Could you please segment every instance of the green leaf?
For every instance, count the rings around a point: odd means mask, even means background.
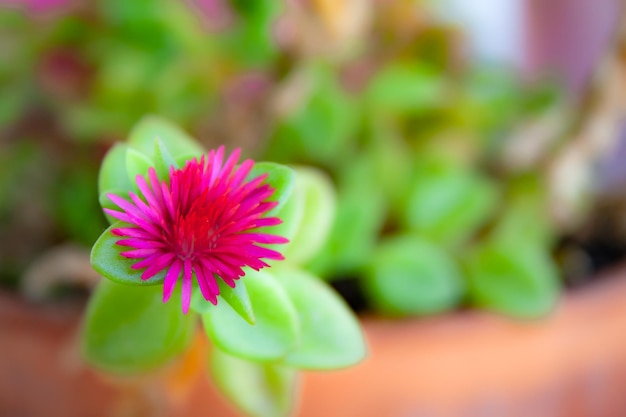
[[[340,167],[351,154],[358,136],[360,114],[360,103],[348,94],[338,80],[337,73],[327,65],[313,64],[297,75],[303,80],[307,88],[297,105],[278,121],[267,149],[268,153],[272,158],[281,161],[291,161],[296,160],[326,167]]]
[[[116,244],[120,238],[113,235],[111,231],[115,228],[124,227],[124,223],[118,221],[104,231],[100,236],[92,248],[90,260],[93,268],[99,273],[110,280],[123,284],[146,286],[160,284],[164,281],[165,271],[163,271],[148,280],[141,280],[142,271],[131,268],[134,263],[139,261],[135,259],[129,259],[122,256],[120,253],[130,249]]]
[[[266,214],[269,217],[275,216],[281,209],[288,199],[292,192],[294,187],[296,175],[292,169],[284,165],[270,162],[256,162],[248,175],[247,180],[251,180],[263,174],[268,174],[265,182],[273,188],[274,192],[268,201],[277,201],[278,205],[271,211]]]
[[[272,209],[272,215],[281,219],[282,223],[278,225],[265,227],[263,229],[263,233],[267,233],[284,237],[291,241],[297,232],[302,220],[304,203],[303,190],[294,187],[288,198],[278,211]],[[269,248],[282,252],[286,249],[286,244],[274,244],[270,245],[263,245]]]
[[[539,174],[521,176],[509,181],[505,202],[496,223],[489,234],[489,240],[501,242],[507,241],[513,244],[524,242],[531,245],[548,249],[554,245],[556,238],[555,226],[547,213],[549,207],[547,186]]]
[[[174,159],[170,153],[161,140],[157,138],[154,143],[154,154],[155,170],[159,179],[163,181],[169,179],[170,175],[170,167],[174,167],[174,169],[178,169],[179,165]]]
[[[246,0],[237,0],[230,3],[237,9],[238,15],[236,24],[220,36],[221,44],[224,52],[229,58],[245,68],[263,68],[271,65],[278,55],[277,45],[272,34],[272,28],[277,17],[283,6],[283,2],[270,1],[264,0],[251,2]]]
[[[245,282],[256,318],[254,325],[249,324],[226,303],[219,303],[202,316],[205,330],[215,345],[233,355],[253,360],[261,361],[278,359],[286,355],[298,342],[300,337],[296,310],[285,291],[270,273],[263,271],[250,271],[242,278]]]
[[[489,243],[470,254],[466,260],[466,264],[469,280],[469,293],[471,301],[476,305],[501,313],[517,317],[528,318],[538,317],[546,314],[552,310],[557,300],[559,292],[558,276],[557,269],[548,253],[537,247],[510,243],[494,242]]]
[[[389,239],[380,244],[365,274],[365,290],[374,303],[381,311],[396,315],[419,314],[431,314],[449,310],[458,304],[464,292],[464,288],[460,273],[453,259],[439,247],[416,237],[402,236]]]
[[[137,175],[146,176],[148,172],[149,168],[154,166],[154,162],[150,158],[144,154],[132,148],[128,148],[126,154],[126,169],[129,179],[136,188],[136,179]]]
[[[380,71],[372,81],[366,93],[367,102],[377,111],[392,114],[403,112],[415,113],[439,106],[445,101],[445,85],[439,73],[425,66],[405,64],[400,63],[392,65]]]
[[[295,389],[297,385],[298,376],[295,370],[276,364],[251,362],[228,354],[214,347],[211,357],[210,366],[212,378],[221,391],[246,415],[257,417],[287,417],[294,406]]]
[[[108,198],[107,194],[111,193],[127,199],[128,192],[127,190],[117,189],[111,189],[106,192],[99,195],[99,203],[102,209],[106,208],[115,210],[119,210],[119,207]],[[110,225],[115,224],[118,220],[106,213],[104,213],[106,218]]]
[[[312,168],[297,167],[296,185],[303,193],[303,213],[297,232],[285,249],[283,254],[292,264],[300,264],[309,260],[319,251],[326,241],[332,227],[336,209],[336,200],[335,191],[331,181],[322,171]]]
[[[120,143],[115,143],[106,154],[102,162],[99,173],[98,188],[100,194],[111,192],[114,190],[121,190],[127,192],[133,189],[134,179],[130,180],[127,171],[126,166],[127,162],[126,153],[128,149],[127,145]]]
[[[289,295],[297,311],[301,329],[301,337],[300,342],[295,349],[289,352],[284,361],[289,366],[306,369],[332,369],[350,366],[360,361],[364,358],[366,351],[364,339],[357,319],[344,301],[322,281],[314,276],[302,270],[277,268],[274,273]]]
[[[431,239],[447,246],[455,246],[462,243],[484,223],[495,209],[497,205],[497,190],[494,184],[477,173],[448,166],[433,165],[422,170],[409,196],[405,214],[406,222],[410,228]]]
[[[130,133],[128,141],[129,144],[145,154],[152,156],[155,148],[155,140],[159,139],[176,162],[181,165],[187,160],[204,154],[204,149],[190,136],[177,126],[164,119],[154,116],[145,116],[135,125]]]
[[[231,288],[222,280],[218,278],[217,281],[220,292],[218,303],[224,301],[230,305],[236,313],[250,324],[253,325],[256,319],[254,313],[244,280],[238,280],[235,288]],[[191,307],[197,312],[201,314],[209,312],[215,306],[204,298],[200,290],[196,288],[194,291],[191,302]]]
[[[351,162],[350,166],[343,170],[339,179],[336,213],[332,227],[327,241],[319,252],[307,264],[308,269],[328,279],[359,273],[359,268],[369,261],[372,251],[377,243],[379,235],[384,223],[387,211],[387,201],[381,188],[372,181],[373,173],[371,167],[367,160],[361,158]]]
[[[137,287],[121,285],[102,279],[89,301],[87,308],[82,336],[82,350],[85,357],[92,365],[110,372],[125,373],[140,373],[155,369],[167,363],[181,353],[189,346],[195,331],[196,315],[182,315],[180,295],[175,292],[168,303],[162,303],[162,287]]]

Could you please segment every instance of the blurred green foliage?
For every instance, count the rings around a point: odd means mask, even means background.
[[[528,88],[506,70],[478,67],[459,59],[459,31],[373,1],[370,16],[355,23],[347,19],[356,16],[342,5],[332,17],[315,3],[221,0],[226,15],[219,19],[198,5],[172,0],[126,2],[118,0],[86,3],[47,19],[30,17],[14,10],[0,10],[0,125],[5,135],[32,121],[34,112],[43,112],[67,144],[80,142],[94,148],[126,136],[134,123],[147,113],[159,114],[197,134],[204,143],[228,142],[266,160],[317,167],[314,175],[323,179],[308,191],[311,202],[300,219],[308,229],[334,213],[328,239],[316,254],[295,254],[306,267],[328,280],[360,278],[373,305],[391,314],[431,314],[468,304],[526,318],[547,312],[556,301],[558,281],[551,251],[558,233],[547,219],[547,197],[537,165],[514,171],[502,165],[502,151],[515,128],[559,103],[555,86]],[[58,177],[65,185],[53,193],[59,222],[73,240],[87,241],[103,223],[92,215],[90,199],[96,194],[91,167],[79,158]],[[6,147],[14,157],[2,157],[1,212],[5,221],[15,198],[15,182],[38,150],[22,144]],[[104,162],[129,171],[142,171],[151,161],[124,150],[123,159]],[[150,148],[141,153],[164,159],[158,149]],[[337,188],[336,201],[330,201],[330,186]],[[429,13],[418,1],[412,10]],[[286,204],[285,213],[303,212]],[[352,24],[359,30],[342,30]]]

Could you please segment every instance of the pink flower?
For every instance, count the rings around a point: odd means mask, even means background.
[[[281,224],[281,219],[263,216],[278,203],[266,201],[275,191],[268,185],[263,183],[267,175],[262,175],[246,182],[246,178],[255,163],[251,160],[246,160],[236,168],[240,153],[239,148],[222,164],[225,149],[221,147],[216,151],[210,151],[207,157],[190,161],[181,169],[171,168],[169,184],[159,181],[153,167],[148,172],[149,184],[143,176],[138,175],[136,181],[143,199],[130,192],[130,201],[113,194],[107,195],[122,211],[104,209],[108,214],[130,226],[113,229],[112,234],[122,237],[116,244],[132,249],[120,254],[125,257],[139,260],[131,267],[143,271],[141,278],[146,281],[162,271],[166,271],[163,286],[163,302],[168,301],[178,280],[182,275],[182,310],[186,314],[189,308],[194,276],[205,299],[216,305],[219,292],[217,278],[221,279],[229,286],[234,288],[237,280],[245,274],[243,266],[258,270],[269,265],[261,259],[282,260],[283,256],[278,252],[258,244],[287,243],[287,238],[259,232],[256,228]]]

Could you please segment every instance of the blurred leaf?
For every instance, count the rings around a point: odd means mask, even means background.
[[[213,343],[221,349],[233,355],[251,360],[266,361],[279,359],[286,355],[298,342],[300,337],[296,310],[285,291],[270,273],[263,271],[250,271],[241,279],[245,281],[256,319],[254,325],[249,324],[226,303],[219,303],[202,316],[205,330]]]
[[[489,241],[516,244],[526,244],[549,250],[555,242],[556,236],[555,225],[550,220],[548,209],[548,192],[547,187],[540,175],[526,175],[509,181],[506,200],[497,222],[489,235]]]
[[[45,162],[46,156],[42,148],[28,138],[23,138],[6,147],[7,152],[0,152],[0,213],[8,212],[10,219],[15,201],[18,197],[24,184],[20,181],[14,180],[17,178],[23,178],[28,172],[34,168],[39,167]]]
[[[217,348],[213,348],[211,357],[210,366],[212,378],[221,391],[246,415],[257,417],[285,417],[289,415],[294,406],[294,400],[297,377],[296,371],[278,364],[253,362],[230,355]]]
[[[303,214],[295,235],[285,249],[283,255],[293,264],[300,264],[312,258],[323,246],[331,229],[336,210],[335,191],[331,180],[321,171],[311,168],[298,167],[296,171],[296,187],[302,191],[303,201]]]
[[[411,173],[413,168],[415,151],[410,148],[401,132],[386,124],[379,121],[373,121],[371,144],[362,151],[364,162],[354,161],[353,164],[366,164],[368,172],[362,176],[361,182],[371,182],[370,188],[376,187],[378,192],[384,195],[390,206],[394,207],[400,204],[411,187]]]
[[[482,247],[477,249],[467,257],[466,264],[469,280],[469,295],[473,304],[501,313],[517,317],[527,318],[540,317],[550,312],[554,307],[559,294],[558,275],[556,267],[548,254],[535,247],[522,244],[488,243]]]
[[[100,139],[104,136],[112,134],[121,135],[121,132],[125,132],[132,122],[128,115],[121,109],[107,109],[97,103],[79,102],[75,103],[63,103],[61,112],[59,116],[64,129],[67,130],[74,139],[84,141],[92,141]]]
[[[242,318],[252,325],[255,323],[255,317],[251,302],[246,288],[245,281],[241,279],[237,281],[235,288],[231,288],[222,279],[216,278],[220,292],[218,302],[227,302],[233,310]],[[195,311],[201,314],[207,313],[213,308],[213,304],[206,300],[199,289],[195,287],[191,302],[191,308]]]
[[[306,73],[307,81],[311,84],[296,108],[279,123],[269,145],[268,154],[272,159],[285,160],[291,162],[295,161],[308,163],[313,162],[325,166],[333,166],[344,162],[356,138],[359,119],[359,103],[345,92],[336,79],[336,74],[329,69],[319,66],[314,66]]]
[[[93,166],[88,166],[82,162],[75,162],[73,167],[67,167],[67,170],[56,183],[53,202],[55,206],[57,221],[70,240],[89,246],[95,241],[106,226],[97,199],[97,195],[95,187],[96,177]]]
[[[435,164],[421,170],[411,192],[407,203],[405,217],[407,225],[412,229],[442,244],[454,246],[460,244],[479,228],[495,210],[497,203],[497,191],[494,184],[477,173],[448,166]]]
[[[275,271],[275,275],[286,290],[294,304],[297,311],[301,329],[301,340],[295,349],[289,352],[284,361],[287,365],[302,369],[332,369],[350,366],[362,360],[365,355],[365,342],[357,319],[344,301],[326,285],[316,277],[302,270],[286,268],[280,268]]]
[[[481,68],[466,75],[463,81],[457,102],[451,109],[454,114],[455,123],[472,130],[477,130],[483,134],[479,135],[485,140],[483,149],[487,154],[502,141],[508,134],[509,129],[514,120],[521,115],[522,110],[521,106],[523,94],[511,73],[507,71]]]
[[[145,286],[157,285],[163,283],[165,272],[164,270],[148,280],[142,280],[141,277],[143,271],[132,269],[132,265],[139,260],[126,258],[121,255],[121,253],[130,249],[116,244],[120,237],[113,235],[111,231],[116,228],[124,227],[124,223],[118,221],[111,226],[102,233],[92,248],[90,260],[92,266],[98,273],[111,280],[121,284]]]
[[[417,113],[440,106],[443,102],[445,91],[444,80],[440,74],[426,66],[403,63],[394,63],[377,73],[371,82],[366,93],[367,102],[375,112],[383,112],[387,114]]]
[[[27,104],[28,92],[22,85],[5,85],[0,78],[0,85],[3,85],[3,90],[1,95],[0,93],[0,126],[8,126],[16,121],[24,111],[26,104]]]
[[[347,274],[356,273],[358,269],[368,261],[375,246],[386,218],[387,204],[383,191],[374,180],[375,170],[368,158],[358,158],[344,168],[339,179],[336,213],[328,239],[316,256],[307,263],[308,269],[326,278],[330,279]]]
[[[397,315],[438,313],[456,307],[464,293],[464,287],[459,270],[453,259],[442,248],[416,237],[400,236],[388,239],[380,244],[365,273],[365,290],[375,305],[383,312]]]
[[[241,66],[257,68],[269,65],[278,55],[278,51],[273,34],[273,29],[275,21],[283,7],[283,2],[270,0],[257,0],[253,2],[236,0],[231,3],[239,14],[236,24],[223,35],[223,44],[225,53],[232,58],[236,58]]]
[[[125,373],[141,373],[155,369],[167,363],[183,352],[189,345],[194,335],[196,318],[193,314],[183,315],[180,309],[180,296],[175,293],[168,303],[162,303],[162,287],[137,287],[120,285],[107,280],[102,280],[91,297],[87,308],[82,336],[82,350],[86,358],[92,365],[110,372]]]

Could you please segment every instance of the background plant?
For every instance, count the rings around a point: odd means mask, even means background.
[[[320,251],[312,256],[296,244],[290,257],[338,287],[356,286],[370,307],[391,315],[433,314],[468,305],[531,318],[550,311],[560,292],[559,266],[553,252],[564,231],[549,213],[555,190],[545,179],[553,158],[567,146],[574,110],[560,98],[556,86],[524,86],[507,69],[481,68],[463,59],[463,35],[455,28],[432,19],[426,6],[417,2],[345,2],[331,9],[322,2],[224,1],[211,11],[196,3],[161,0],[156,8],[153,2],[79,2],[46,18],[6,8],[0,13],[2,38],[8,46],[0,49],[0,115],[5,155],[17,155],[2,165],[3,178],[30,178],[44,162],[50,165],[44,183],[65,184],[58,193],[28,193],[11,181],[2,181],[3,242],[13,241],[10,227],[23,211],[19,202],[37,200],[50,221],[42,223],[45,238],[19,252],[10,247],[3,261],[3,281],[14,282],[36,257],[61,241],[74,240],[88,244],[96,239],[105,222],[95,203],[94,167],[115,140],[126,137],[134,122],[148,112],[162,115],[192,132],[209,147],[220,143],[241,146],[262,159],[318,167],[336,189],[336,213],[326,242],[314,240]],[[523,159],[524,143],[536,143],[538,135],[546,140],[535,156]],[[327,200],[332,187],[326,186],[304,198]],[[331,216],[322,210],[302,216]],[[322,175],[305,169],[300,177]],[[539,125],[540,134],[530,134]]]

